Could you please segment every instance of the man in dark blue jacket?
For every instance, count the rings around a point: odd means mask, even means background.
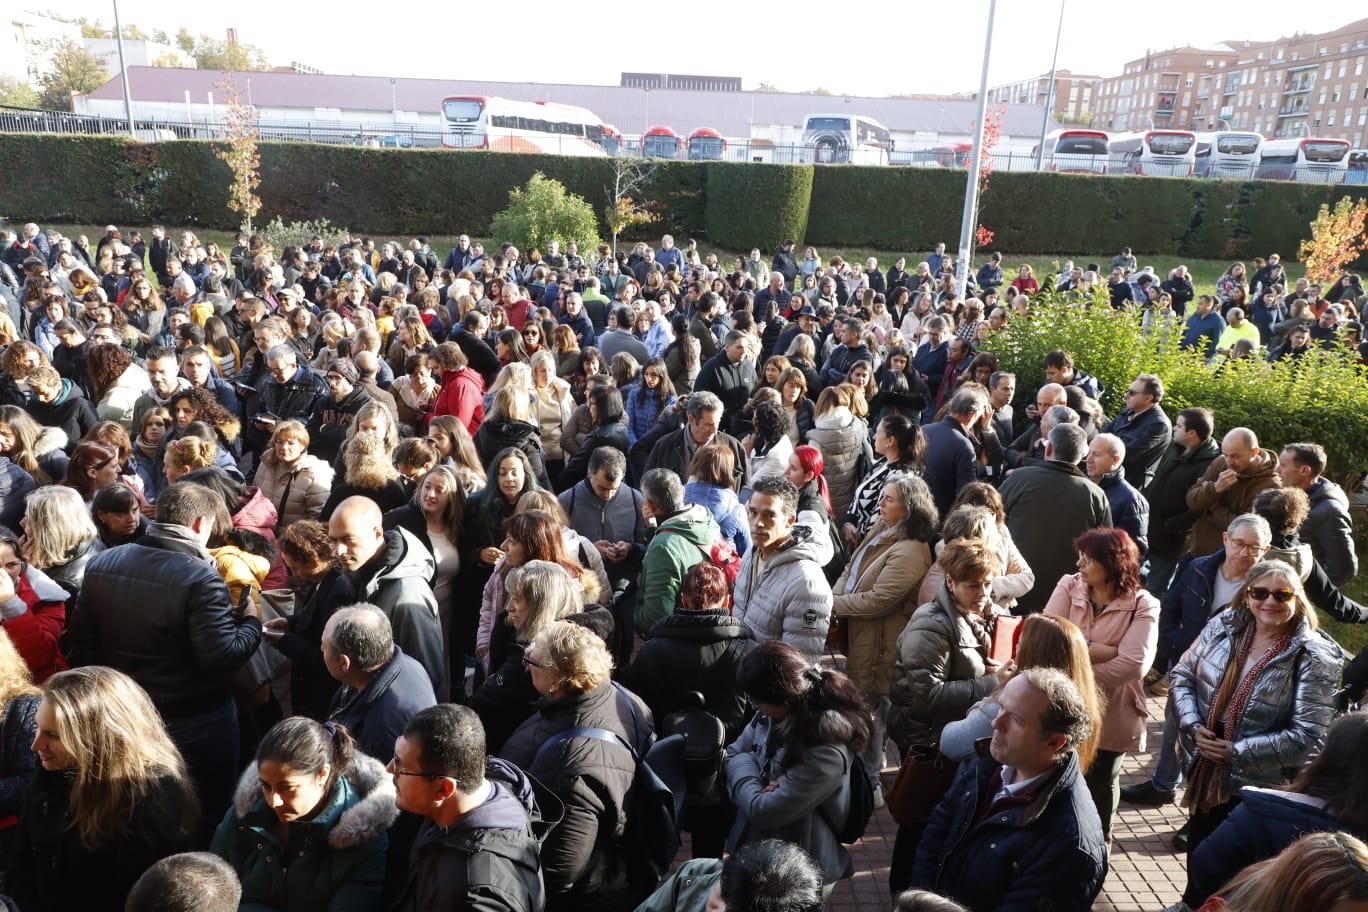
[[[943,420],[926,425],[923,429],[927,445],[924,475],[941,517],[946,515],[960,489],[965,485],[976,480],[976,455],[972,431],[982,420],[984,414],[989,408],[985,397],[979,389],[960,389],[950,400],[948,413]]]
[[[1140,374],[1125,391],[1126,406],[1101,431],[1114,434],[1125,443],[1126,455],[1122,468],[1127,482],[1138,489],[1143,489],[1152,479],[1157,468],[1172,440],[1172,425],[1160,405],[1164,392],[1162,380],[1155,374]]]
[[[324,662],[331,676],[343,686],[334,696],[330,714],[332,720],[346,725],[361,751],[373,757],[384,757],[392,752],[395,741],[415,712],[437,704],[430,677],[422,665],[395,645],[389,618],[375,605],[359,603],[334,612],[325,625],[321,645]]]
[[[526,775],[513,764],[486,756],[485,733],[479,717],[467,707],[442,703],[413,715],[392,747],[390,771],[394,777],[398,809],[423,817],[399,899],[390,907],[397,912],[480,909],[489,912],[543,912],[545,895],[541,874],[539,837],[547,824],[559,821],[563,808],[546,789],[537,789]]]
[[[928,889],[977,910],[1049,908],[1058,912],[1088,912],[1101,888],[1108,868],[1106,844],[1099,817],[1081,773],[1075,748],[1091,734],[1092,723],[1085,703],[1075,684],[1059,670],[1034,668],[1021,671],[1003,689],[988,756],[975,761],[962,771],[932,816],[920,844],[912,877],[913,888]]]

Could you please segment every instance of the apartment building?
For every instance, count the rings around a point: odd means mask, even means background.
[[[1204,50],[1189,46],[1151,53],[1125,64],[1120,75],[1101,80],[1094,104],[1093,124],[1110,132],[1165,127],[1198,130],[1249,130],[1271,137],[1311,136],[1348,139],[1356,148],[1368,147],[1368,18],[1321,34],[1298,34],[1266,42],[1232,41]]]
[[[1077,75],[1066,69],[1056,70],[1051,111],[1056,120],[1062,123],[1088,124],[1092,119],[1096,94],[1103,80],[1101,76]],[[1031,79],[988,89],[988,101],[990,105],[1002,103],[1046,105],[1050,89],[1050,76],[1046,73]],[[967,97],[974,98],[978,93],[970,93]]]

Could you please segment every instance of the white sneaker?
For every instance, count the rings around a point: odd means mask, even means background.
[[[885,806],[885,801],[882,786],[876,785],[874,789],[873,798],[873,806],[877,809]]]

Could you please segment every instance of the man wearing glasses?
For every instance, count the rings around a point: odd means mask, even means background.
[[[1129,386],[1124,394],[1126,407],[1103,428],[1103,432],[1114,434],[1124,442],[1126,454],[1123,469],[1126,482],[1138,489],[1143,489],[1152,479],[1171,441],[1172,427],[1170,420],[1158,405],[1165,393],[1161,378],[1153,374],[1140,374]]]
[[[346,358],[337,358],[328,365],[324,379],[331,395],[321,397],[307,425],[313,455],[330,462],[335,458],[356,413],[372,399],[360,382],[360,375],[354,363]]]
[[[473,909],[542,912],[546,903],[540,868],[538,833],[544,820],[559,819],[560,809],[538,808],[531,781],[515,765],[486,755],[485,731],[477,714],[465,706],[441,703],[414,714],[393,744],[393,757],[387,768],[394,779],[397,808],[425,818],[414,842],[402,891],[392,909],[402,912],[436,909]],[[555,801],[543,790],[542,801]]]

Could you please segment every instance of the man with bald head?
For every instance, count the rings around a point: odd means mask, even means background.
[[[1189,490],[1186,498],[1189,509],[1200,513],[1193,526],[1190,552],[1194,558],[1213,554],[1222,544],[1221,535],[1235,517],[1251,511],[1254,499],[1262,491],[1282,485],[1277,473],[1277,455],[1261,450],[1255,433],[1248,428],[1238,427],[1227,432],[1221,443],[1221,455],[1210,464],[1204,474]]]
[[[1009,469],[1018,468],[1025,465],[1043,462],[1047,428],[1042,432],[1042,420],[1046,412],[1053,406],[1067,406],[1067,398],[1063,385],[1056,383],[1047,383],[1039,389],[1034,403],[1026,407],[1026,414],[1031,421],[1023,431],[1004,452],[1005,465]]]
[[[1111,510],[1114,527],[1126,531],[1137,546],[1143,561],[1148,551],[1147,535],[1150,509],[1145,497],[1125,479],[1123,469],[1127,454],[1126,445],[1119,436],[1109,433],[1100,433],[1090,442],[1086,462],[1086,474],[1105,493]]]
[[[342,501],[328,522],[328,533],[336,548],[338,563],[347,574],[353,601],[373,604],[389,617],[395,643],[407,654],[421,663],[431,679],[433,690],[440,702],[447,699],[444,665],[444,648],[436,601],[430,582],[435,570],[434,558],[424,545],[403,528],[384,531],[382,511],[374,501],[365,496],[353,496]]]

